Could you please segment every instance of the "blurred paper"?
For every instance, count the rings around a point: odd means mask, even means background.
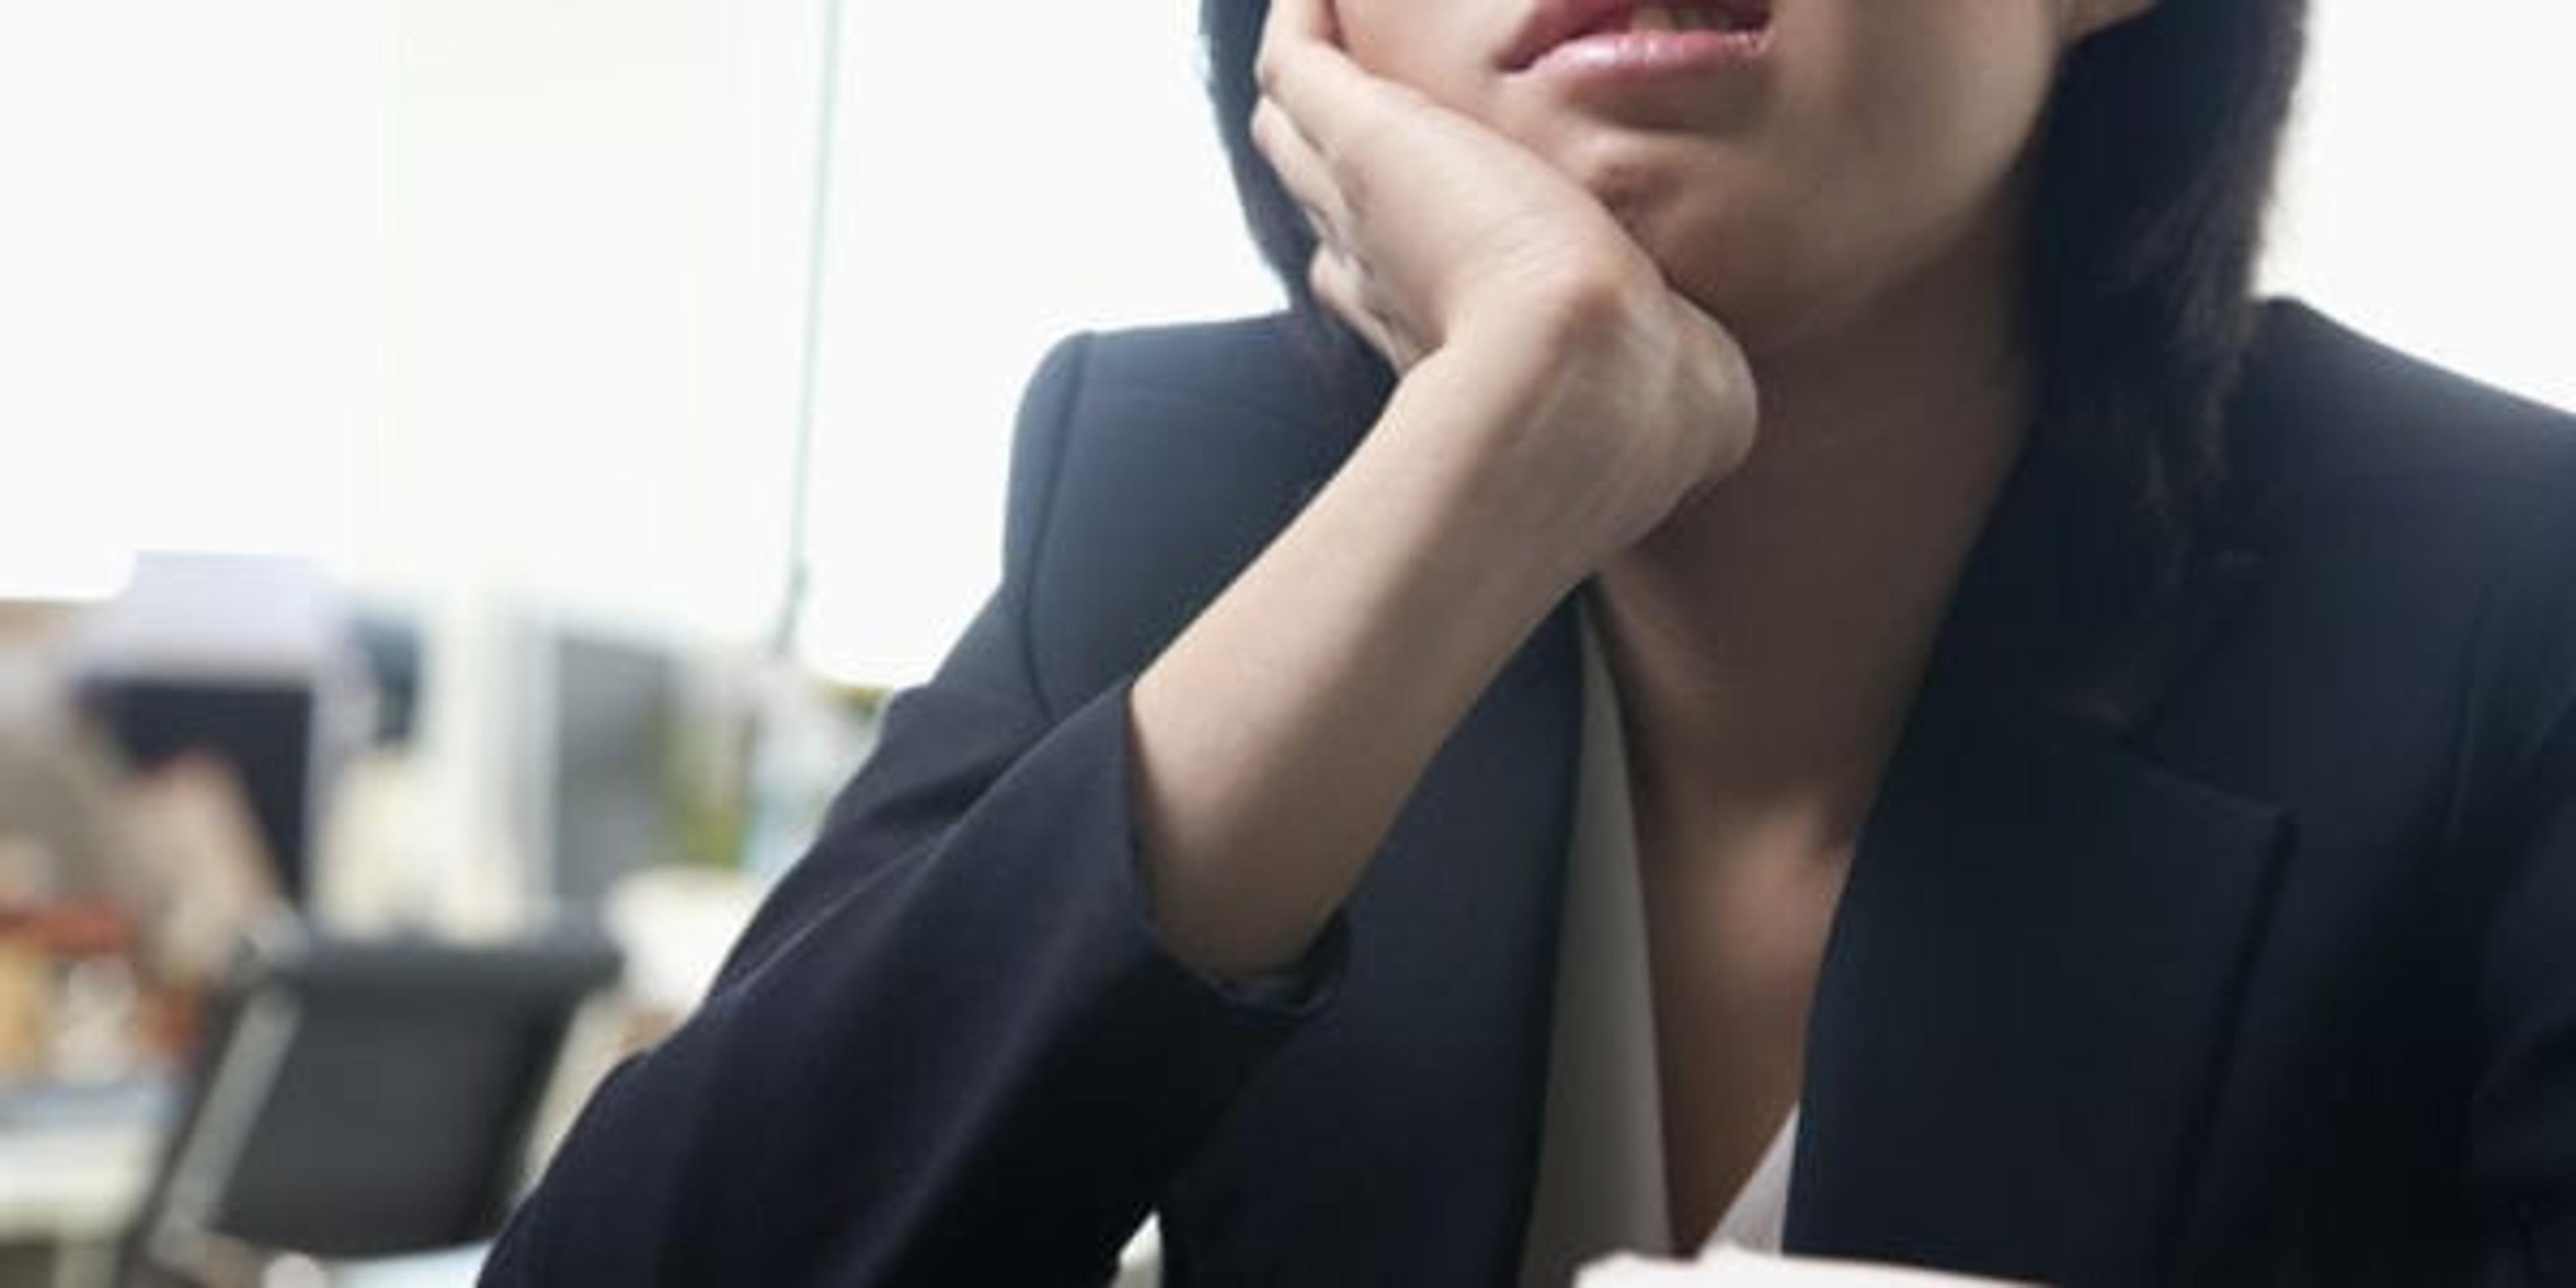
[[[2002,1283],[1998,1281],[1911,1268],[1852,1262],[1776,1256],[1720,1244],[1694,1262],[1656,1260],[1624,1254],[1593,1263],[1578,1273],[1574,1288],[1945,1288]]]
[[[125,790],[122,805],[135,870],[126,874],[125,904],[142,917],[153,966],[170,979],[200,986],[219,977],[254,930],[284,914],[271,860],[233,769],[219,758],[189,754],[134,782]]]

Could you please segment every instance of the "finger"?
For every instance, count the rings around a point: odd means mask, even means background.
[[[1397,346],[1390,329],[1376,311],[1369,307],[1361,278],[1350,262],[1327,247],[1319,250],[1309,264],[1308,286],[1314,296],[1330,313],[1358,334],[1370,346],[1394,364]]]
[[[1301,45],[1337,46],[1339,42],[1338,26],[1330,0],[1272,0],[1265,21],[1261,48],[1257,56],[1256,73],[1266,80],[1270,72],[1271,55]]]
[[[1343,241],[1350,229],[1348,204],[1327,163],[1279,106],[1265,98],[1257,105],[1251,121],[1252,138],[1274,170],[1288,195],[1305,211],[1320,241]]]
[[[1422,101],[1409,90],[1366,72],[1338,45],[1326,0],[1274,0],[1258,66],[1265,97],[1276,101],[1321,155],[1333,163],[1402,115],[1404,107]]]
[[[1314,296],[1400,372],[1408,371],[1425,352],[1370,283],[1368,276],[1354,261],[1329,244],[1321,248],[1309,265],[1308,284]]]

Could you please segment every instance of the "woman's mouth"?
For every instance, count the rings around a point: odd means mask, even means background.
[[[1639,73],[1678,70],[1749,59],[1767,47],[1772,20],[1772,0],[1689,0],[1679,3],[1638,3],[1633,0],[1554,0],[1534,15],[1503,61],[1506,70],[1514,72],[1552,69]]]

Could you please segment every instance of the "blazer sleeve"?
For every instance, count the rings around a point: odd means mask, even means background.
[[[2518,584],[2496,613],[2520,639],[2502,651],[2500,701],[2481,723],[2515,731],[2499,761],[2514,766],[2496,812],[2486,857],[2494,862],[2475,1000],[2481,1062],[2471,1118],[2470,1162],[2488,1218],[2483,1281],[2497,1285],[2576,1285],[2576,503],[2576,449],[2557,453],[2546,480],[2536,559],[2524,560]]]
[[[622,1065],[594,1095],[539,1185],[513,1216],[484,1272],[484,1283],[1052,1283],[1107,1279],[1121,1246],[1251,1074],[1329,995],[1344,949],[1338,920],[1318,944],[1299,988],[1238,993],[1196,975],[1160,947],[1138,886],[1131,818],[1125,680],[1059,716],[1034,682],[1026,608],[1081,374],[1083,339],[1050,354],[1023,405],[1015,450],[1004,582],[932,681],[892,703],[877,752],[836,803],[815,846],[769,899],[694,1016],[654,1049]]]
[[[2490,1282],[2501,1285],[2576,1285],[2576,720],[2561,719],[2543,765],[2551,786],[2536,800],[2528,847],[2496,906],[2481,1006],[2491,1036],[2476,1105],[2473,1154],[2491,1201]]]

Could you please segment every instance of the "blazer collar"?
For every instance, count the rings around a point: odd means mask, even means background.
[[[2175,1244],[2245,976],[2294,837],[2283,811],[2180,771],[2151,751],[2156,714],[2177,694],[2260,572],[2244,523],[2213,511],[2198,547],[2157,593],[2102,591],[2107,571],[2066,560],[2056,536],[2072,492],[2044,465],[2025,458],[1973,556],[1927,681],[1890,767],[1839,905],[1811,1016],[1802,1120],[1787,1236],[1797,1250],[1947,1266],[2043,1282],[2155,1279]]]
[[[2282,812],[2179,775],[2103,735],[2101,726],[2038,708],[1967,707],[1941,694],[1927,699],[1895,759],[1841,899],[1810,1019],[1804,1107],[1787,1230],[1793,1249],[1939,1265],[2040,1282],[2153,1281],[2176,1236],[2235,1019],[2244,975],[2291,845]]]
[[[2087,483],[2084,468],[2034,444],[2017,462],[1966,565],[1926,681],[1928,695],[1965,695],[1975,704],[2002,709],[2030,708],[2049,712],[2112,742],[2132,742],[2223,626],[2261,574],[2258,480],[2235,480],[2203,499],[2184,531],[2166,536],[2157,523]]]
[[[2176,1246],[2249,965],[2295,839],[2285,813],[2168,764],[2153,748],[2157,714],[2180,693],[2261,572],[2247,512],[2221,497],[2166,580],[2068,558],[2062,534],[2082,493],[2050,462],[2031,454],[2018,466],[1978,544],[1863,837],[1836,914],[1813,1008],[1787,1239],[1799,1251],[1957,1267],[2049,1283],[2155,1279]],[[1514,1048],[1543,1067],[1549,1008],[1542,982]],[[1553,982],[1553,920],[1520,937],[1549,954],[1532,979]],[[1535,1155],[1539,1100],[1521,1116]]]

